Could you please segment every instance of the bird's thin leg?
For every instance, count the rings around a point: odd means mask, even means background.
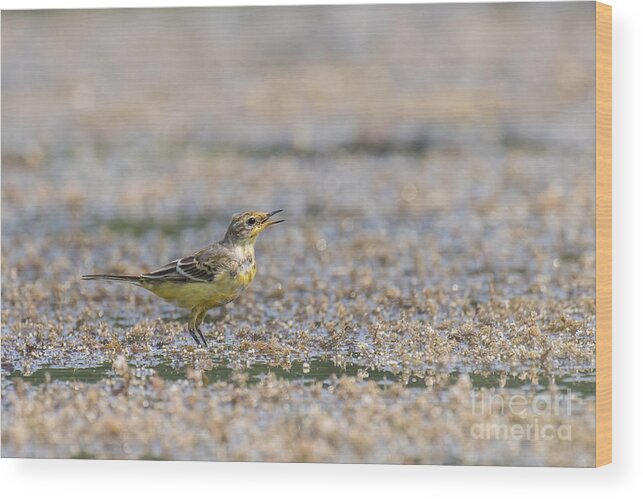
[[[196,343],[200,348],[201,344],[198,337],[196,336],[195,331],[199,329],[197,327],[195,324],[196,315],[194,311],[193,312],[188,323],[188,331]]]
[[[188,328],[188,331],[191,336],[194,340],[196,342],[197,346],[201,346],[201,345],[198,338],[192,329]]]
[[[200,310],[197,314],[195,318],[195,328],[199,335],[204,346],[207,347],[207,342],[201,330],[201,325],[207,312],[207,310]]]
[[[200,328],[196,328],[198,329],[196,330],[199,335],[204,346],[207,348],[208,345],[202,332]]]

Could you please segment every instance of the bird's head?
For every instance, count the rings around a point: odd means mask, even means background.
[[[270,212],[266,212],[252,211],[240,213],[233,216],[225,236],[225,241],[235,244],[254,244],[257,237],[264,229],[272,225],[284,222],[284,220],[270,220],[274,215],[283,211],[282,209]]]

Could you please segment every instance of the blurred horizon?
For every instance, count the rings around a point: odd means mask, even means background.
[[[38,230],[77,231],[128,227],[131,232],[158,229],[171,232],[183,227],[221,232],[233,211],[285,209],[291,222],[301,225],[320,216],[331,227],[358,219],[362,229],[385,231],[401,221],[419,231],[483,230],[509,222],[539,229],[551,209],[563,224],[594,238],[589,221],[594,209],[594,3],[463,4],[9,11],[2,15],[2,235],[22,232],[26,223]]]

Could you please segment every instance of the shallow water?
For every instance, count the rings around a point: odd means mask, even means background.
[[[408,388],[427,388],[426,380],[413,376],[405,383],[401,376],[388,371],[373,369],[364,369],[361,365],[349,363],[340,368],[333,361],[314,359],[308,363],[293,362],[289,369],[262,363],[256,363],[242,370],[235,370],[224,361],[213,361],[214,368],[202,370],[204,384],[230,381],[235,374],[243,373],[248,376],[249,383],[255,383],[271,374],[280,379],[306,384],[317,382],[328,385],[333,382],[332,377],[336,379],[343,376],[350,376],[373,381],[383,387],[402,382]],[[538,392],[554,388],[571,392],[583,397],[594,397],[596,384],[595,371],[577,372],[573,377],[565,374],[531,377],[527,380],[523,378],[495,372],[480,374],[473,373],[467,374],[473,389],[492,388],[520,389],[526,392]],[[44,367],[26,375],[16,371],[3,378],[7,380],[20,380],[36,385],[55,381],[70,382],[95,383],[116,376],[110,362],[91,368],[74,368]],[[188,368],[177,368],[169,364],[158,363],[152,368],[138,368],[131,366],[140,375],[157,375],[162,379],[175,381],[188,379]],[[462,374],[456,371],[442,376],[431,385],[444,389],[456,383]]]

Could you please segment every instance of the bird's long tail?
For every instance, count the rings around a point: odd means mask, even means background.
[[[91,274],[89,275],[82,275],[82,280],[106,280],[128,282],[134,284],[139,284],[142,279],[140,275],[130,275],[108,274]]]

